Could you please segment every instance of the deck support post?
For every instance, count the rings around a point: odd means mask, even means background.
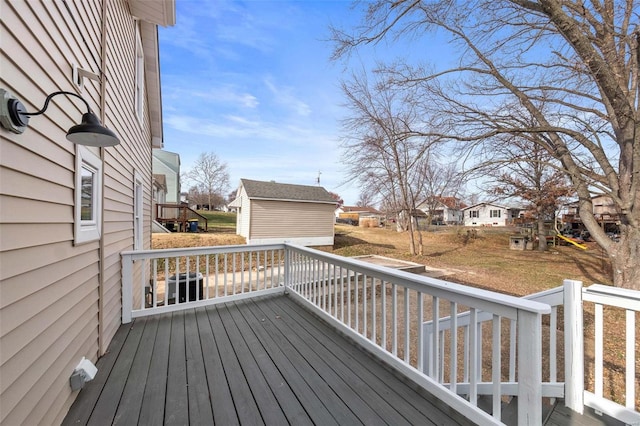
[[[518,425],[542,425],[542,357],[541,314],[518,310],[517,325],[518,341],[517,345],[518,359]]]
[[[564,346],[565,352],[565,406],[578,413],[583,415],[584,407],[584,343],[582,289],[582,282],[573,280],[563,280],[564,294],[564,336],[565,342]]]

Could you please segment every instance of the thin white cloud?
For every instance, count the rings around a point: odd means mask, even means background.
[[[279,87],[272,82],[270,78],[265,78],[264,81],[265,85],[274,96],[275,102],[295,112],[300,116],[309,116],[311,113],[311,107],[303,101],[295,97],[292,93],[293,89],[290,87]]]

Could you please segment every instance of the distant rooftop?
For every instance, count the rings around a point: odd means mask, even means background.
[[[250,199],[282,200],[329,203],[335,203],[337,202],[325,188],[318,186],[314,186],[300,185],[261,181],[246,179],[241,179],[241,183]]]

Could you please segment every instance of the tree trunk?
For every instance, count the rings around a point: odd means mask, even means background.
[[[410,239],[409,246],[410,253],[411,255],[415,255],[416,253],[415,244],[414,229],[414,225],[413,218],[410,214],[409,218],[409,222],[408,227]]]
[[[614,286],[619,287],[636,290],[640,290],[640,230],[634,227],[621,225],[620,228],[621,233],[619,242],[613,244],[610,248],[608,252],[613,271]]]
[[[546,251],[547,249],[546,231],[545,227],[545,223],[544,219],[540,216],[537,220],[537,225],[538,247],[538,251]]]

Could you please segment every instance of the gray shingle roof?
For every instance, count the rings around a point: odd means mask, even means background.
[[[322,187],[314,186],[287,184],[272,182],[258,181],[246,179],[241,179],[241,183],[250,199],[286,200],[295,201],[330,203],[336,203],[336,199],[332,198],[328,191]]]

